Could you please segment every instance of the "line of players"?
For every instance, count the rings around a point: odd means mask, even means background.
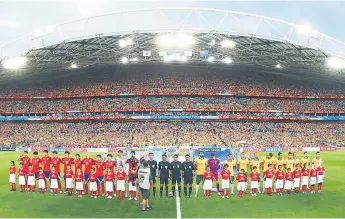
[[[65,157],[61,159],[57,157],[57,152],[53,152],[53,158],[48,157],[48,151],[44,151],[43,157],[39,158],[37,152],[34,152],[34,156],[31,160],[26,152],[18,158],[23,164],[19,169],[19,183],[23,192],[27,188],[31,188],[31,191],[35,191],[35,179],[38,180],[40,191],[44,192],[47,187],[46,179],[50,179],[50,184],[54,195],[59,189],[61,194],[60,171],[60,163],[64,164],[64,180],[67,193],[71,196],[73,188],[73,178],[79,198],[83,192],[88,193],[90,184],[91,197],[97,197],[100,193],[102,187],[103,196],[105,190],[108,192],[107,197],[112,198],[112,192],[118,191],[118,198],[124,199],[123,193],[126,189],[126,178],[128,175],[128,189],[130,192],[130,199],[136,198],[136,190],[135,186],[136,172],[139,162],[135,157],[135,153],[131,152],[131,159],[124,159],[122,151],[119,151],[119,156],[115,159],[109,154],[104,162],[99,154],[95,160],[87,156],[82,160],[78,154],[74,159],[69,157],[69,152],[65,152]],[[285,179],[285,189],[288,195],[293,188],[297,194],[300,187],[305,194],[310,179],[311,190],[314,194],[314,184],[318,183],[318,191],[321,192],[325,169],[322,165],[322,160],[318,151],[316,157],[312,162],[313,169],[307,169],[311,162],[306,152],[300,161],[295,155],[290,152],[287,159],[283,159],[281,153],[278,154],[278,158],[274,159],[272,154],[267,155],[263,160],[259,160],[258,155],[254,153],[254,158],[250,161],[246,158],[244,152],[237,162],[234,161],[232,155],[228,155],[228,160],[224,162],[224,170],[221,171],[220,177],[222,180],[223,197],[229,197],[229,189],[234,195],[234,167],[238,169],[239,173],[236,179],[238,182],[237,191],[242,198],[247,189],[247,178],[249,168],[252,172],[249,176],[251,180],[251,192],[254,197],[260,190],[260,168],[263,168],[263,188],[269,196],[271,195],[273,182],[275,179],[275,190],[277,190],[278,194],[282,194],[282,184]],[[158,164],[153,158],[154,154],[150,152],[148,161],[150,167],[151,177],[153,182],[152,191],[154,197],[156,197],[156,179],[158,176],[160,183],[160,197],[162,197],[164,189],[167,197],[169,196],[168,185],[171,178],[172,183],[172,196],[175,196],[176,186],[177,183],[179,194],[181,196],[181,181],[183,178],[184,189],[184,193],[187,198],[191,197],[194,178],[196,179],[195,196],[198,195],[199,186],[202,181],[206,197],[211,196],[212,182],[215,181],[217,185],[217,191],[220,192],[218,176],[218,171],[220,167],[220,161],[212,154],[210,159],[206,159],[203,152],[201,151],[198,158],[192,163],[189,155],[184,156],[186,160],[182,163],[178,160],[178,156],[175,154],[171,163],[167,161],[167,156],[163,154],[162,159]],[[11,191],[15,191],[15,168],[13,163],[10,168],[10,180],[12,187]],[[125,163],[129,166],[128,170],[123,169]],[[74,174],[70,167],[74,164]],[[84,174],[82,173],[83,165],[85,166]],[[115,183],[115,172],[116,174],[117,183]],[[286,173],[282,172],[284,167]],[[107,170],[104,176],[104,169]],[[42,163],[43,168],[39,167]],[[304,167],[301,171],[300,166]]]

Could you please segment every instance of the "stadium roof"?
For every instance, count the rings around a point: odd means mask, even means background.
[[[44,73],[72,68],[127,63],[127,64],[161,62],[168,60],[163,56],[172,53],[175,57],[178,51],[189,55],[185,58],[190,63],[204,63],[224,65],[228,62],[253,68],[260,67],[295,73],[306,72],[325,74],[334,73],[326,64],[329,57],[345,58],[345,43],[321,33],[306,25],[300,25],[262,16],[232,11],[200,8],[150,8],[152,9],[133,10],[111,13],[65,22],[34,31],[0,46],[0,56],[3,62],[12,57],[25,56],[28,60],[24,68],[16,71],[28,73]],[[196,42],[190,46],[178,47],[174,45],[167,48],[157,44],[157,38],[168,35],[185,34],[194,38]],[[0,71],[0,77],[10,76],[9,71],[2,67]],[[225,47],[222,42],[230,42],[231,46]],[[149,57],[142,54],[146,51],[150,51]],[[111,20],[113,25],[101,25],[108,24]],[[336,72],[343,73],[343,69]],[[126,42],[132,45],[126,46]]]

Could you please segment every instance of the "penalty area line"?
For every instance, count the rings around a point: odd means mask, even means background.
[[[175,187],[176,189],[176,216],[177,214],[176,218],[178,219],[181,219],[181,205],[180,201],[179,190],[177,182],[176,183]]]

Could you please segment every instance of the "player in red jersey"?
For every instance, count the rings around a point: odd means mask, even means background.
[[[324,180],[325,175],[325,171],[326,171],[321,161],[319,168],[318,166],[317,169],[317,177],[318,189],[318,193],[322,193],[322,187]]]
[[[260,173],[258,171],[256,165],[255,167],[254,165],[253,170],[250,175],[251,183],[251,190],[252,196],[257,196],[257,192],[259,187],[259,183]]]
[[[313,164],[311,169],[310,172],[310,190],[313,195],[315,192],[315,188],[317,176],[317,171],[314,164]]]
[[[82,166],[83,162],[82,164],[82,159],[81,159],[79,154],[76,154],[73,162],[74,166],[74,170],[75,174],[77,173],[77,169],[80,168],[81,172],[83,172]]]
[[[28,171],[28,167],[31,162],[30,158],[28,156],[28,152],[26,151],[24,151],[22,155],[17,158],[17,160],[22,162],[23,166],[23,170],[25,175],[26,175]]]
[[[119,169],[117,173],[116,172],[117,184],[117,193],[119,201],[120,199],[124,200],[125,196],[126,184],[126,177],[127,175],[123,168],[123,165],[119,165]]]
[[[57,195],[58,189],[58,179],[60,178],[57,172],[56,173],[56,169],[55,166],[52,166],[49,177],[50,181],[50,189],[52,190],[52,194],[55,195]]]
[[[34,192],[35,190],[36,185],[35,180],[35,172],[34,172],[32,164],[29,164],[29,168],[27,174],[27,181],[28,191],[30,192]]]
[[[135,151],[131,151],[131,157],[128,159],[127,159],[126,163],[128,164],[128,168],[131,169],[137,169],[139,164],[139,161],[136,157],[135,159]]]
[[[269,163],[268,168],[265,172],[266,181],[265,182],[265,187],[267,195],[272,196],[272,188],[274,176],[275,174],[274,175],[274,170],[271,163],[270,165]]]
[[[52,157],[48,156],[48,150],[44,150],[43,153],[43,155],[41,159],[41,162],[43,166],[43,171],[45,175],[45,177],[47,180],[50,176],[50,172],[51,158]],[[46,187],[47,189],[47,185],[46,183]]]
[[[231,178],[230,180],[231,173],[229,169],[228,170],[229,165],[227,164],[225,164],[222,171],[221,170],[220,176],[222,180],[222,196],[223,200],[226,196],[226,198],[229,198],[229,190],[230,184]]]
[[[37,179],[38,178],[39,168],[41,161],[41,160],[38,156],[38,152],[34,151],[36,152],[33,152],[33,158],[31,160],[32,167],[35,174],[35,179]]]
[[[116,161],[113,160],[113,156],[110,154],[108,154],[107,157],[107,159],[104,163],[105,168],[108,170],[108,168],[111,168],[111,171],[115,173]]]
[[[76,170],[75,179],[75,183],[76,187],[77,195],[78,198],[82,198],[84,188],[83,181],[83,174],[81,170],[81,168],[77,168]]]
[[[275,174],[276,186],[278,196],[279,195],[283,195],[283,191],[284,179],[285,175],[283,170],[282,169],[283,166],[282,165],[278,165],[278,169]]]
[[[104,163],[100,154],[98,154],[95,162],[96,170],[97,177],[98,177],[97,181],[98,197],[100,194],[100,186],[102,190],[102,196],[106,195],[105,194],[104,176]]]
[[[114,190],[114,182],[115,178],[114,171],[112,167],[108,167],[105,175],[106,187],[107,197],[108,199],[112,199]]]
[[[247,181],[247,178],[245,174],[245,170],[243,169],[241,169],[236,178],[236,179],[238,182],[238,193],[240,198],[243,198],[246,190],[245,186]]]
[[[295,168],[296,168],[293,172],[293,179],[294,181],[293,186],[295,194],[298,194],[299,192],[300,185],[301,179],[301,172],[300,168],[298,164],[296,164]]]
[[[94,163],[94,160],[91,158],[90,158],[88,154],[86,154],[84,160],[83,158],[82,162],[84,165],[85,170],[84,173],[84,182],[87,182],[89,179],[89,175],[90,177],[92,167]],[[88,185],[89,184],[85,183],[85,193],[88,194]]]
[[[284,188],[287,194],[290,195],[290,191],[292,190],[293,182],[293,175],[291,171],[291,168],[289,168],[288,167],[287,172],[285,175],[285,184]]]
[[[215,181],[214,174],[210,171],[210,167],[208,165],[206,168],[206,173],[205,171],[203,178],[204,176],[204,183],[203,187],[204,193],[206,198],[210,198],[211,197],[212,185],[213,181]]]
[[[58,153],[57,151],[53,151],[53,156],[51,160],[51,164],[55,167],[56,171],[61,178],[60,170],[61,164],[62,161],[61,158],[58,157]],[[58,187],[61,194],[62,192],[61,182],[59,178],[58,181]]]
[[[73,158],[70,157],[70,152],[66,151],[64,153],[64,158],[62,158],[62,161],[64,169],[64,179],[65,189],[66,187],[66,173],[67,167],[68,165],[72,165],[73,161]],[[67,193],[67,189],[65,192]]]
[[[129,181],[128,185],[128,189],[130,194],[129,200],[133,200],[131,199],[137,200],[137,193],[136,195],[137,191],[136,182],[137,177],[138,173],[137,175],[137,170],[135,169],[131,169],[129,170],[128,183]]]
[[[66,186],[67,194],[70,196],[72,196],[73,190],[73,181],[74,173],[71,167],[71,165],[67,165],[67,169],[65,171],[66,182]]]
[[[20,188],[20,192],[24,192],[26,189],[26,176],[25,171],[23,167],[23,163],[21,162],[19,163],[18,174]]]
[[[16,169],[14,161],[12,161],[10,162],[9,173],[9,181],[11,185],[11,190],[9,191],[16,191]]]
[[[304,164],[304,166],[302,170],[302,181],[301,185],[302,189],[302,194],[306,194],[307,193],[307,189],[309,182],[310,171],[307,167],[307,164]]]
[[[86,183],[90,182],[90,192],[91,196],[89,197],[93,198],[97,198],[97,176],[94,166],[93,168],[92,166],[90,175],[88,179],[85,183]]]
[[[43,171],[42,167],[39,167],[39,173],[37,178],[38,180],[38,185],[40,193],[44,193],[45,192],[47,188],[46,187],[46,180],[45,175]]]

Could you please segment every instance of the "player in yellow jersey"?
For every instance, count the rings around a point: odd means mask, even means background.
[[[296,165],[299,165],[300,163],[300,159],[298,157],[296,152],[293,152],[294,166],[295,169]]]
[[[253,167],[257,167],[256,172],[258,172],[260,175],[260,167],[262,162],[259,158],[257,153],[255,151],[254,156],[254,157],[250,162],[250,167],[251,171],[253,171]],[[258,192],[261,193],[260,188],[260,176],[258,179]]]
[[[242,152],[241,155],[241,160],[240,158],[237,162],[237,170],[239,171],[243,169],[244,170],[244,174],[247,176],[248,176],[247,171],[248,173],[249,166],[249,162],[244,152]],[[247,188],[247,181],[245,184],[245,192]]]
[[[224,163],[224,165],[227,164],[228,166],[228,170],[230,170],[230,174],[231,178],[230,186],[231,194],[234,195],[235,195],[234,192],[234,187],[233,183],[234,181],[234,168],[236,165],[236,161],[233,160],[233,156],[230,154],[229,153],[228,158]]]
[[[312,160],[312,164],[314,164],[316,169],[317,168],[321,165],[322,162],[323,164],[322,158],[320,156],[320,152],[316,152],[316,157]]]
[[[275,172],[276,171],[277,171],[279,166],[282,166],[283,167],[285,161],[281,152],[278,153],[278,158],[273,161],[274,165]],[[274,192],[276,192],[276,183],[274,183]]]
[[[208,161],[204,156],[204,152],[203,151],[199,151],[199,158],[196,158],[195,160],[196,178],[196,186],[195,197],[199,196],[198,195],[199,184],[203,181],[204,173],[205,173]]]
[[[306,168],[309,168],[310,164],[310,158],[308,157],[308,153],[305,151],[303,154],[303,158],[300,159],[300,163],[303,168],[306,164]]]
[[[284,167],[286,171],[290,168],[292,172],[294,170],[295,162],[294,158],[293,160],[293,156],[292,152],[290,152],[288,153],[288,157],[286,160],[285,158]]]
[[[263,169],[263,191],[265,191],[265,180],[266,182],[265,171],[269,168],[267,167],[271,164],[272,166],[273,162],[272,153],[269,154],[265,157],[264,157],[262,161],[262,165],[261,165]]]

